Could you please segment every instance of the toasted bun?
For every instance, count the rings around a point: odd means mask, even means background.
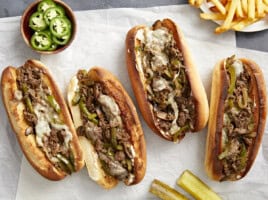
[[[211,179],[219,181],[226,180],[234,181],[243,178],[247,174],[251,167],[257,155],[260,146],[264,131],[266,120],[267,105],[266,94],[266,88],[264,78],[261,70],[258,65],[254,62],[248,59],[243,58],[239,60],[247,66],[246,69],[249,73],[252,78],[252,86],[254,94],[254,99],[256,104],[255,111],[253,116],[254,120],[257,124],[257,135],[252,145],[249,149],[250,150],[248,159],[246,165],[245,171],[235,177],[228,178],[224,177],[223,171],[223,167],[218,157],[218,156],[221,151],[221,137],[223,120],[224,108],[224,102],[227,96],[228,90],[228,82],[225,69],[224,68],[224,60],[217,63],[214,69],[213,73],[211,94],[210,113],[206,145],[205,166],[206,171],[208,175]]]
[[[196,115],[196,119],[194,125],[194,133],[204,128],[208,120],[209,110],[207,98],[201,79],[195,67],[195,65],[192,59],[191,54],[185,40],[184,36],[182,32],[179,28],[171,19],[165,19],[157,22],[152,26],[161,26],[167,28],[173,35],[175,41],[178,48],[182,53],[186,70],[187,76],[190,83],[192,94],[195,100]],[[156,133],[160,136],[168,140],[172,140],[172,138],[162,134],[157,126],[156,127],[153,111],[147,99],[145,84],[142,80],[139,72],[137,68],[137,62],[138,56],[136,53],[135,48],[138,43],[136,39],[136,35],[138,30],[147,28],[145,26],[141,25],[132,28],[128,33],[126,39],[126,59],[128,71],[134,93],[138,103],[139,107],[144,118],[149,127]]]
[[[100,83],[104,86],[107,95],[113,97],[119,108],[121,112],[121,116],[126,129],[131,137],[131,141],[135,151],[134,166],[134,170],[135,180],[131,184],[131,185],[139,183],[143,178],[145,174],[146,166],[146,150],[144,137],[141,125],[137,115],[137,113],[132,101],[121,84],[118,79],[109,72],[103,69],[98,67],[94,67],[87,73],[91,80],[96,81]],[[86,157],[85,159],[89,175],[91,178],[104,188],[109,189],[115,186],[119,182],[116,179],[106,174],[102,168],[97,154],[94,148],[89,140],[82,136],[79,136],[79,140],[83,148]],[[75,127],[79,127],[82,123],[81,118],[80,111],[77,105],[73,106],[71,102],[78,87],[78,81],[75,75],[71,81],[68,88],[68,103],[72,114]]]
[[[36,142],[35,135],[30,135],[26,136],[25,131],[29,126],[26,122],[23,115],[23,111],[25,108],[24,103],[15,99],[15,92],[17,91],[16,74],[16,68],[12,67],[7,67],[2,74],[1,85],[3,100],[11,125],[15,133],[22,150],[25,156],[33,167],[43,176],[48,179],[53,180],[58,180],[62,179],[67,175],[66,172],[60,170],[53,165],[46,157],[43,151],[38,147]],[[48,86],[51,90],[53,95],[58,103],[61,109],[61,115],[63,115],[64,123],[68,126],[73,138],[70,144],[72,150],[74,154],[75,166],[76,171],[80,170],[84,166],[83,153],[79,144],[71,118],[66,105],[62,96],[58,88],[49,72],[46,68],[41,62],[34,60],[28,60],[25,64],[42,69],[45,73],[44,81],[46,82]]]

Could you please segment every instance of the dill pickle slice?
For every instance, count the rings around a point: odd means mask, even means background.
[[[182,174],[177,181],[177,184],[181,187],[186,191],[192,195],[195,199],[200,200],[221,200],[221,196],[220,198],[212,189],[196,176],[191,172],[189,170],[185,170]]]
[[[182,194],[177,191],[166,184],[156,179],[155,178],[151,185],[149,192],[150,192],[161,199],[166,200],[187,200],[187,198]]]

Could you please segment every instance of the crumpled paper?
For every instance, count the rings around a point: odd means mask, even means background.
[[[170,18],[177,22],[184,33],[208,96],[210,98],[211,76],[213,67],[218,60],[234,54],[240,57],[247,57],[256,61],[263,69],[266,81],[268,82],[268,71],[265,67],[268,63],[267,59],[268,53],[235,48],[235,36],[233,32],[216,36],[212,33],[216,25],[199,20],[198,11],[188,6],[167,6],[142,9],[129,8],[76,12],[78,27],[77,35],[72,45],[62,53],[55,55],[43,56],[39,57],[49,68],[66,97],[66,87],[69,81],[78,69],[88,69],[93,66],[100,66],[107,69],[119,78],[136,105],[136,101],[130,84],[125,62],[125,37],[128,30],[138,24],[151,25],[156,19]],[[16,200],[25,199],[71,199],[133,199],[158,199],[148,192],[150,185],[154,178],[160,179],[181,192],[186,193],[176,185],[176,180],[185,169],[189,169],[207,183],[225,199],[268,199],[267,189],[268,183],[268,159],[267,155],[268,151],[268,132],[266,128],[262,146],[254,165],[248,175],[242,180],[235,182],[226,182],[220,183],[209,180],[204,170],[204,160],[206,133],[206,128],[198,133],[189,134],[178,144],[165,141],[151,131],[145,123],[137,107],[145,136],[147,148],[147,170],[143,181],[138,185],[127,187],[121,183],[114,189],[109,191],[104,190],[89,178],[85,168],[78,173],[75,173],[61,181],[57,182],[48,181],[35,172],[23,156],[20,173],[17,165],[20,161],[20,151],[13,135],[3,139],[0,143],[5,143],[4,148],[0,146],[0,156],[5,158],[7,166],[3,167],[10,173],[19,174],[19,178],[16,196]],[[12,132],[5,116],[0,116],[7,128],[3,129],[4,135],[12,135]],[[19,59],[13,57],[17,66],[21,65],[24,61],[19,50]],[[3,152],[12,152],[12,156],[19,154],[16,158],[9,159]],[[25,47],[24,55],[33,56]],[[5,178],[5,172],[0,168],[0,175]],[[0,61],[7,57],[3,50],[3,58],[0,54]],[[12,172],[7,169],[14,164],[15,166]],[[1,113],[5,112],[1,103]],[[12,187],[17,187],[13,182]],[[7,144],[9,140],[13,144]],[[4,184],[0,183],[0,189]],[[15,32],[11,38],[16,36]],[[15,44],[10,47],[15,48]]]

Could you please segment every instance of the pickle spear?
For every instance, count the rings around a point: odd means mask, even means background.
[[[183,195],[174,189],[162,182],[156,179],[152,182],[152,183],[149,191],[153,194],[160,198],[160,199],[167,200],[187,200],[187,198]]]
[[[182,174],[177,181],[177,184],[181,187],[186,191],[192,195],[195,199],[200,200],[221,200],[221,197],[220,197],[207,185],[201,180],[197,177],[191,172],[189,170],[185,170]]]

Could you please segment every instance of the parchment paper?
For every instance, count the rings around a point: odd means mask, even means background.
[[[157,178],[183,192],[176,184],[176,180],[185,169],[190,169],[216,191],[225,199],[268,199],[268,158],[263,155],[268,154],[267,132],[266,128],[264,142],[255,163],[247,177],[240,181],[219,183],[209,180],[204,171],[204,156],[206,132],[206,128],[201,132],[187,135],[180,144],[175,144],[165,141],[153,133],[147,126],[139,113],[145,135],[147,150],[147,172],[142,182],[136,186],[128,187],[120,183],[116,188],[110,191],[103,190],[95,183],[89,179],[86,169],[72,175],[59,182],[48,181],[35,172],[23,156],[20,173],[18,166],[20,162],[21,152],[5,116],[1,114],[0,118],[4,125],[0,141],[0,162],[4,164],[4,169],[0,169],[1,177],[10,177],[3,179],[10,184],[6,189],[13,192],[17,182],[11,177],[19,173],[19,179],[16,199],[67,199],[156,199],[153,195],[149,194],[148,190],[153,179]],[[116,75],[125,87],[136,105],[136,102],[129,81],[124,57],[125,47],[124,41],[127,31],[132,27],[138,24],[145,24],[150,25],[157,19],[169,17],[178,23],[183,31],[189,45],[207,93],[210,97],[210,86],[212,69],[218,60],[234,54],[255,60],[263,69],[267,82],[268,78],[267,63],[267,53],[235,48],[235,35],[231,32],[217,36],[213,34],[214,24],[199,20],[198,10],[185,6],[168,6],[143,9],[116,9],[76,12],[78,27],[77,35],[73,44],[66,50],[60,54],[40,57],[41,61],[47,65],[63,92],[66,92],[66,87],[70,79],[79,68],[87,69],[96,65],[104,67]],[[0,47],[1,72],[4,66],[12,64],[19,67],[25,60],[36,56],[20,41],[19,34],[14,32],[5,34],[1,29],[0,34],[12,41],[12,46],[9,42],[5,48]],[[14,18],[14,29],[18,28],[19,24],[18,18]],[[12,19],[0,20],[0,24],[7,22]],[[8,47],[18,53],[14,55],[14,51],[6,52]],[[5,184],[0,181],[0,191]],[[5,113],[1,102],[1,113]],[[7,194],[3,193],[3,197],[12,196]],[[1,36],[0,41],[5,41]],[[14,38],[18,41],[13,42]]]

